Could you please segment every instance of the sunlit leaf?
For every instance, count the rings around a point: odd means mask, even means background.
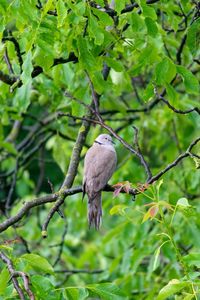
[[[155,299],[159,300],[163,300],[166,299],[170,296],[175,294],[182,290],[184,288],[188,286],[189,286],[190,283],[186,282],[181,282],[181,281],[177,279],[172,279],[167,285],[161,289],[157,298]]]

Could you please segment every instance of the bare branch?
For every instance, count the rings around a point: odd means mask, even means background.
[[[31,201],[25,202],[22,208],[19,210],[17,214],[11,217],[0,224],[0,232],[4,231],[11,226],[19,221],[26,215],[28,211],[35,207],[49,203],[56,202],[60,195],[60,192],[64,197],[72,195],[79,193],[82,193],[82,186],[78,186],[68,189],[64,189],[59,192],[41,197],[35,199]],[[104,188],[104,191],[109,192],[113,192],[114,188],[108,185]],[[129,191],[129,195],[134,195],[138,194],[138,190],[133,189]],[[122,193],[126,193],[126,191],[122,189],[120,192]]]

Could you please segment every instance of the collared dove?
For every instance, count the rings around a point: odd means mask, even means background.
[[[85,157],[84,164],[83,192],[83,198],[86,192],[88,196],[88,217],[89,227],[93,224],[97,230],[100,225],[102,214],[101,192],[111,177],[116,167],[117,159],[116,152],[113,145],[114,143],[110,135],[102,134],[97,137],[92,146],[87,152]]]

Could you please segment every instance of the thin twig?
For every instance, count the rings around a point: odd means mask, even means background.
[[[186,110],[183,110],[177,109],[168,102],[170,101],[167,101],[164,97],[160,96],[159,95],[159,99],[163,101],[168,107],[176,113],[181,114],[186,114],[196,111],[199,115],[200,113],[200,108],[196,107]]]

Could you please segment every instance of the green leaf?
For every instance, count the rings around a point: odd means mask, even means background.
[[[193,55],[196,55],[198,48],[199,50],[200,36],[200,20],[198,19],[190,26],[189,27],[187,37],[187,44],[190,50]]]
[[[155,21],[148,17],[146,17],[145,20],[145,22],[147,29],[148,34],[153,37],[153,38],[157,36],[158,30],[157,26]]]
[[[121,204],[113,206],[110,210],[110,215],[121,214],[119,215],[124,215],[125,213],[125,209],[129,207],[128,206]]]
[[[177,66],[177,71],[181,76],[184,82],[185,88],[187,92],[193,94],[198,95],[199,93],[199,83],[197,79],[192,73],[192,72],[185,68],[186,67],[181,66]]]
[[[6,142],[0,141],[0,148],[4,148],[6,152],[7,151],[9,153],[16,155],[17,155],[17,151],[14,146],[14,145],[8,142]]]
[[[148,210],[144,215],[142,221],[142,223],[146,222],[147,220],[151,218],[150,211]]]
[[[44,41],[38,41],[38,45],[39,45],[36,51],[34,58],[34,60],[36,64],[44,69],[44,71],[48,72],[51,67],[52,67],[53,63],[53,54],[45,50],[48,46],[49,47]]]
[[[166,83],[170,83],[173,78],[175,77],[176,73],[176,67],[172,61],[167,57],[165,57],[162,61],[157,64],[155,71],[156,77],[156,81],[158,85],[161,85]]]
[[[117,72],[121,72],[125,70],[124,69],[123,65],[121,61],[117,61],[117,59],[114,59],[109,57],[105,57],[104,59],[107,65],[112,68]]]
[[[67,16],[68,12],[67,8],[66,8],[64,3],[63,0],[58,0],[56,6],[56,8],[58,16],[57,15],[58,28],[63,26],[64,23]]]
[[[87,299],[87,298],[89,294],[88,290],[86,288],[80,287],[68,287],[65,289],[65,293],[68,300],[78,300],[76,299],[82,300]]]
[[[33,70],[32,61],[32,55],[31,51],[28,51],[27,55],[26,53],[26,57],[23,63],[22,67],[23,71],[21,77],[23,83],[25,84],[31,80],[32,80],[31,74]]]
[[[85,68],[90,71],[94,71],[96,63],[96,61],[94,57],[88,47],[88,45],[85,39],[81,36],[79,36],[78,39],[78,44],[79,54],[80,60],[82,64],[84,67]]]
[[[168,297],[177,293],[185,287],[189,286],[191,284],[187,282],[182,282],[177,279],[173,279],[165,286],[161,289],[157,298],[155,299],[158,300],[163,300],[168,298]]]
[[[102,31],[100,26],[99,26],[96,18],[92,15],[90,15],[89,20],[89,28],[90,36],[94,38],[96,46],[97,45],[101,45],[103,43],[104,39],[104,35],[103,31]]]
[[[155,46],[154,44],[150,43],[149,43],[147,47],[144,48],[139,56],[138,61],[139,65],[142,65],[140,66],[145,67],[147,65],[151,64],[156,61],[158,61],[158,50]]]
[[[101,72],[95,72],[91,74],[90,75],[91,79],[94,86],[95,90],[97,93],[102,94],[104,90],[104,89],[106,86],[106,81],[104,81],[103,76]]]
[[[154,96],[154,87],[152,83],[149,83],[144,91],[142,99],[146,102],[147,101],[153,100],[152,99]]]
[[[198,253],[191,253],[183,257],[183,259],[185,262],[186,263],[190,266],[197,266],[195,267],[200,268],[200,252]]]
[[[115,10],[116,10],[119,15],[120,13],[121,12],[124,7],[125,9],[126,3],[126,1],[124,0],[119,0],[121,1],[117,1],[113,2],[115,3]]]
[[[154,272],[155,270],[158,266],[158,260],[160,253],[160,251],[164,244],[165,244],[170,241],[166,241],[162,243],[156,250],[154,255],[153,270]]]
[[[60,300],[64,298],[61,298],[61,291],[55,289],[55,288],[53,284],[50,279],[40,275],[34,275],[32,276],[31,277],[31,288],[33,292],[37,297],[37,299],[44,300],[48,299],[49,300]]]
[[[120,289],[115,284],[111,283],[104,283],[100,284],[95,284],[86,286],[88,290],[92,291],[92,292],[100,297],[100,299],[110,300],[114,299],[116,300],[120,300],[125,299],[125,298],[122,293]]]
[[[54,0],[47,0],[47,1],[43,8],[42,15],[43,16],[45,16],[47,13],[51,8],[53,1]]]
[[[17,89],[17,91],[13,100],[14,104],[14,105],[19,111],[20,112],[25,112],[27,109],[30,103],[31,89],[31,82],[29,81],[21,87]]]
[[[20,259],[24,261],[33,267],[34,269],[41,270],[46,273],[53,274],[54,274],[54,272],[53,268],[50,264],[45,258],[40,256],[36,254],[32,254],[26,254],[22,255]]]
[[[1,246],[0,244],[0,249],[2,249],[7,251],[11,251],[14,249],[12,247],[5,245],[7,244],[4,245],[3,243]]]
[[[172,103],[175,101],[177,101],[178,97],[178,95],[176,91],[172,85],[167,83],[165,85],[167,94],[169,98]]]
[[[144,21],[137,13],[133,12],[131,14],[131,25],[132,29],[134,32],[138,32],[144,29],[145,25],[144,27]]]
[[[187,199],[185,198],[180,198],[177,202],[177,206],[190,207],[190,204],[189,204]]]
[[[1,272],[0,275],[0,295],[3,295],[10,279],[10,275],[8,270],[7,267],[4,267]]]
[[[140,2],[140,7],[141,5],[142,12],[145,17],[148,17],[152,19],[153,20],[157,20],[157,15],[154,8],[149,5],[146,4],[146,1],[142,0]]]
[[[107,13],[95,8],[92,8],[92,10],[95,16],[96,15],[98,17],[99,21],[104,27],[108,26],[112,26],[113,24],[113,20]]]

